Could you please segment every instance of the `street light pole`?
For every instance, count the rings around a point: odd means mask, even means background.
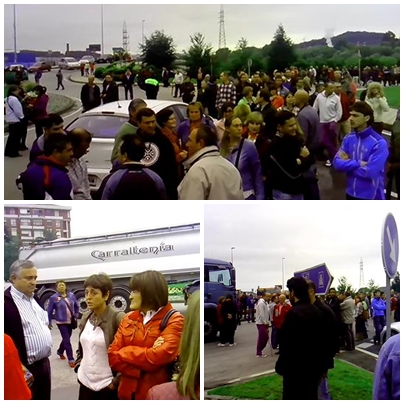
[[[101,50],[102,56],[103,58],[105,54],[104,53],[104,21],[103,4],[101,4]]]
[[[16,5],[13,5],[14,23],[14,27],[13,25],[14,31],[14,64],[18,63],[17,62],[17,36],[16,19]]]
[[[284,259],[286,258],[282,258],[282,290],[284,290]]]
[[[231,247],[231,262],[233,265],[233,251],[235,248],[236,247]]]

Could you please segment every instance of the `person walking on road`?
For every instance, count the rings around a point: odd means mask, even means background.
[[[88,111],[101,105],[101,94],[99,86],[94,83],[94,76],[88,76],[88,82],[82,86],[80,98],[83,106],[83,113]]]
[[[36,286],[38,272],[33,262],[28,260],[17,260],[10,266],[10,274],[12,286],[8,288],[4,291],[5,306],[4,307],[4,333],[11,337],[18,351],[20,362],[33,374],[33,382],[30,387],[33,400],[51,400],[51,370],[49,358],[52,352],[52,338],[49,326],[47,313],[40,305],[34,293]]]
[[[172,98],[177,98],[180,93],[181,95],[181,87],[184,81],[184,78],[182,72],[179,70],[178,69],[174,77],[175,91],[174,97]]]
[[[42,86],[37,86],[34,91],[37,93],[37,97],[34,102],[32,108],[32,115],[33,121],[35,126],[36,138],[38,138],[43,135],[43,131],[44,121],[48,117],[48,113],[47,109],[49,101],[49,96],[46,94],[47,88]]]
[[[254,324],[255,320],[254,310],[255,306],[255,300],[253,295],[251,293],[247,299],[247,305],[248,315],[247,319],[248,323],[253,322]]]
[[[391,337],[383,346],[380,350],[374,374],[373,396],[373,400],[400,400],[400,334]]]
[[[274,307],[273,318],[273,323],[271,335],[271,344],[273,349],[277,349],[279,344],[279,334],[283,325],[286,316],[288,312],[291,308],[290,304],[286,303],[286,297],[283,293],[279,297],[279,303]],[[280,354],[277,351],[276,354]]]
[[[84,281],[85,298],[89,309],[82,316],[79,326],[79,340],[74,372],[77,373],[77,378],[79,385],[79,400],[116,400],[120,377],[111,370],[107,355],[108,348],[114,340],[114,337],[125,314],[124,312],[118,312],[112,309],[109,303],[114,285],[108,275],[100,273],[92,275]]]
[[[128,92],[130,96],[130,100],[134,99],[133,98],[133,88],[135,79],[134,75],[130,69],[127,69],[126,73],[122,76],[122,85],[124,86],[125,96],[125,100],[128,100]]]
[[[63,79],[64,77],[62,72],[61,69],[59,69],[57,75],[56,73],[57,81],[57,86],[56,90],[59,90],[60,85],[62,88],[62,90],[65,90],[65,88],[63,84]]]
[[[317,400],[319,383],[324,371],[323,367],[324,359],[323,316],[321,312],[315,305],[311,304],[309,293],[309,285],[305,279],[295,277],[287,280],[287,287],[290,292],[290,299],[292,306],[286,316],[279,336],[280,354],[275,367],[276,373],[283,376],[283,400]]]
[[[386,323],[385,315],[386,311],[386,303],[381,297],[381,292],[382,291],[378,290],[375,292],[375,296],[372,300],[371,305],[373,309],[373,321],[374,325],[375,333],[373,340],[374,343],[380,345],[381,341],[380,339],[380,335]]]
[[[34,76],[35,82],[38,85],[40,85],[40,80],[42,77],[42,73],[40,69],[37,69]]]
[[[237,344],[234,341],[234,337],[237,326],[237,308],[236,304],[233,300],[233,296],[230,294],[228,294],[222,306],[222,315],[223,319],[222,330],[222,334],[221,332],[222,339],[218,345],[219,347],[223,347],[227,345],[231,347]]]
[[[355,315],[355,303],[351,296],[350,292],[346,292],[339,297],[342,301],[340,305],[341,311],[341,315],[344,331],[344,336],[345,350],[350,351],[355,350],[355,339],[353,330],[353,326]]]
[[[67,292],[66,283],[63,281],[58,281],[56,284],[57,293],[56,293],[50,297],[49,304],[47,309],[49,321],[49,325],[51,329],[53,328],[52,323],[52,317],[54,312],[55,320],[61,334],[62,340],[57,351],[57,355],[63,360],[67,359],[63,352],[66,352],[69,365],[71,368],[75,368],[75,361],[73,355],[73,351],[70,339],[71,339],[72,332],[77,326],[77,319],[79,312],[79,307],[75,296],[72,292]]]
[[[264,292],[258,291],[257,294],[258,300],[257,305],[256,320],[256,324],[258,331],[257,348],[256,352],[256,356],[260,358],[264,358],[268,356],[262,352],[266,346],[268,342],[269,338],[269,310],[267,305],[263,297]]]

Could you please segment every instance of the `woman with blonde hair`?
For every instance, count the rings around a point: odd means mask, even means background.
[[[264,199],[264,188],[260,160],[257,150],[253,142],[247,139],[242,136],[243,126],[243,121],[234,114],[232,118],[225,121],[225,132],[220,143],[220,149],[221,155],[233,164],[239,171],[242,178],[243,186],[244,198],[248,200]]]
[[[387,99],[384,94],[383,86],[377,82],[372,82],[368,87],[365,99],[366,103],[371,106],[374,113],[374,122],[372,126],[374,130],[381,135],[384,127],[383,120],[383,113],[388,112],[390,108],[388,104]]]
[[[251,112],[251,109],[249,105],[245,104],[239,104],[234,108],[233,115],[235,117],[237,117],[241,119],[243,125],[245,125],[245,123],[248,117]]]
[[[185,317],[184,330],[181,338],[180,347],[180,370],[176,381],[165,383],[151,388],[148,392],[146,399],[153,400],[200,400],[200,291],[195,291],[191,296],[189,300],[189,305]]]
[[[247,129],[246,134],[246,138],[254,143],[255,143],[263,127],[264,122],[263,120],[263,116],[260,112],[256,111],[251,113],[250,113],[247,118],[245,124]]]

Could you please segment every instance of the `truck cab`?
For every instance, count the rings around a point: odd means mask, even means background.
[[[216,338],[218,330],[217,315],[217,311],[218,301],[221,296],[226,297],[226,295],[231,294],[235,301],[236,297],[235,270],[231,262],[214,259],[206,258],[204,260],[204,333],[205,341],[210,341]]]

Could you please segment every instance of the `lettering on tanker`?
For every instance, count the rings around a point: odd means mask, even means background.
[[[108,258],[115,257],[133,255],[149,254],[153,254],[157,255],[161,252],[174,251],[174,245],[166,245],[165,243],[161,243],[160,246],[144,247],[131,247],[128,249],[117,250],[109,251],[95,250],[90,253],[92,257],[99,260],[104,261]]]

